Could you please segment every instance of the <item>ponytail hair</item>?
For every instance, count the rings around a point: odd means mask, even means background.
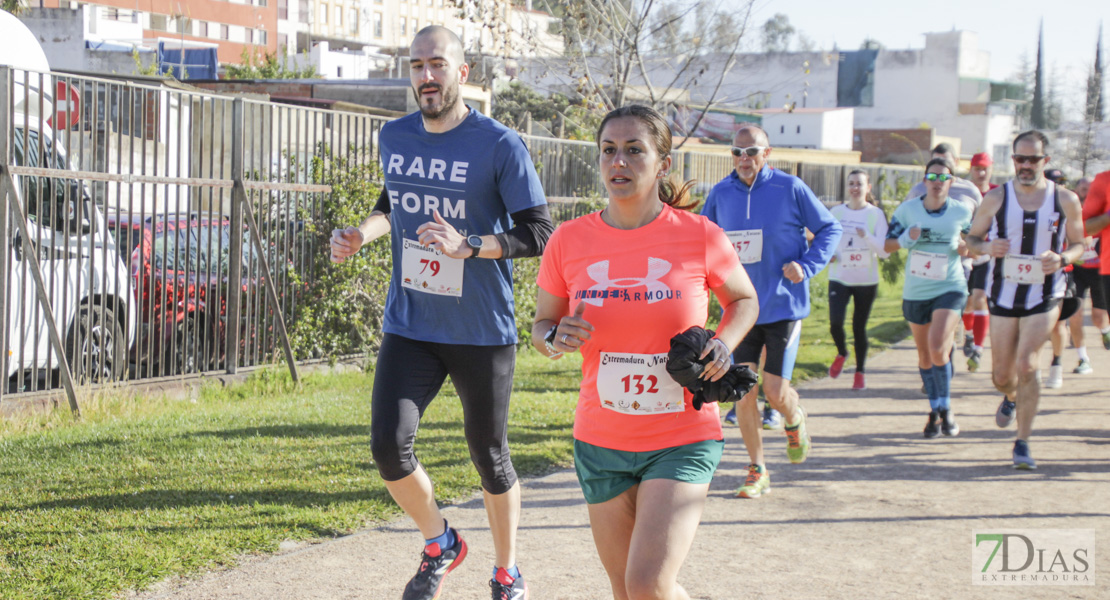
[[[602,134],[607,123],[612,119],[628,117],[636,118],[648,128],[651,139],[661,159],[672,155],[672,138],[670,128],[665,118],[653,108],[642,105],[628,105],[610,111],[603,119],[599,125],[595,139],[599,146]],[[660,201],[678,210],[693,210],[699,203],[691,197],[691,191],[697,180],[682,180],[680,176],[670,173],[660,181],[658,188]]]

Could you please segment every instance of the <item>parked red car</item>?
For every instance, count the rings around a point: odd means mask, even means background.
[[[131,355],[142,377],[190,373],[224,368],[226,353],[228,282],[230,271],[231,223],[223,215],[160,215],[144,219],[109,216],[109,227],[115,232],[121,248],[134,248],[129,263],[136,292],[140,327]],[[249,235],[244,231],[243,253],[238,259],[242,263],[240,325],[241,352],[247,348],[257,332],[258,312],[265,314],[262,286],[265,280],[257,254],[252,250]]]

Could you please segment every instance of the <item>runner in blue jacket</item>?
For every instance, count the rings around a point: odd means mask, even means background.
[[[736,133],[732,150],[735,170],[710,190],[702,213],[726,231],[758,293],[760,312],[756,324],[733,354],[734,362],[756,368],[765,347],[766,357],[762,377],[764,394],[769,405],[763,424],[764,428],[776,428],[774,410],[786,416],[787,455],[792,463],[801,463],[807,458],[810,442],[797,392],[789,385],[798,348],[801,320],[810,313],[808,280],[826,266],[834,253],[842,233],[842,226],[799,178],[774,169],[766,164],[771,150],[766,132],[756,125],[747,124]],[[754,388],[738,405],[737,414],[743,438],[751,460],[747,481],[737,492],[738,497],[755,498],[769,491],[769,476],[764,465],[759,412]],[[813,233],[812,241],[807,240],[806,229]]]

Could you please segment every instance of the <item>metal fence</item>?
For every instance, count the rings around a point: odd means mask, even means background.
[[[548,197],[558,199],[603,198],[605,193],[598,168],[599,155],[597,146],[592,142],[573,141],[526,135],[525,139]],[[899,182],[915,183],[923,174],[922,167],[866,164],[832,165],[803,163],[795,161],[770,159],[770,166],[800,177],[824,203],[831,205],[846,199],[846,185],[848,174],[853,170],[859,169],[867,172],[874,187],[873,192],[877,200],[899,202],[896,192]],[[674,152],[672,171],[680,174],[684,180],[696,180],[695,193],[704,195],[734,169],[733,159],[729,154],[681,150]]]
[[[384,118],[216,95],[176,85],[25,71],[0,66],[0,232],[5,250],[0,253],[0,271],[6,278],[0,296],[2,363],[7,381],[0,396],[63,389],[76,411],[76,386],[172,378],[201,373],[234,373],[241,368],[284,361],[296,379],[297,365],[287,330],[310,300],[302,293],[313,281],[312,261],[323,251],[305,231],[337,225],[322,222],[321,207],[339,170],[378,163],[377,140]],[[552,213],[559,222],[598,209],[604,195],[594,143],[525,136],[547,195],[554,200]],[[682,151],[675,154],[675,170],[702,183],[696,191],[704,193],[733,168],[730,155]],[[772,161],[773,166],[801,176],[822,199],[841,198],[849,166],[828,166]],[[919,178],[921,169],[867,166],[874,182],[885,176],[888,188],[894,178]]]
[[[161,84],[23,71],[0,66],[0,233],[6,250],[0,254],[0,271],[7,276],[0,298],[2,357],[7,382],[0,395],[64,388],[75,411],[75,385],[172,377],[201,372],[226,372],[283,359],[297,376],[285,326],[297,318],[309,258],[317,251],[301,232],[313,221],[337,165],[374,162],[380,118],[220,96]]]

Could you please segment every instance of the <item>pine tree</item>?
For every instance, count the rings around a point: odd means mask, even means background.
[[[1037,55],[1031,115],[1031,124],[1034,129],[1044,129],[1047,121],[1046,116],[1044,92],[1043,49],[1043,20],[1042,18],[1038,40]]]
[[[1096,46],[1096,50],[1092,74],[1088,80],[1086,104],[1086,119],[1090,122],[1102,122],[1105,118],[1103,96],[1103,75],[1101,55],[1101,49],[1102,27],[1100,22],[1099,31]]]

